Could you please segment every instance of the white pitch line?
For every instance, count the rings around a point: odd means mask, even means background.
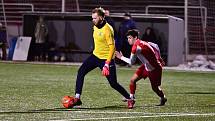
[[[82,118],[70,119],[54,120],[49,120],[52,121],[71,121],[75,120],[76,121],[91,120],[108,120],[123,119],[127,119],[142,118],[149,118],[164,117],[175,117],[190,116],[215,116],[215,113],[201,113],[203,114],[199,113],[200,114],[194,113],[143,113],[142,111],[142,114],[146,114],[143,116],[137,116],[123,117],[119,117],[103,118]],[[107,113],[123,113],[123,112],[106,112]],[[93,113],[97,113],[100,114],[105,112],[103,112],[95,112]],[[128,113],[134,113],[132,112],[124,112],[125,113],[123,114]],[[141,112],[133,112],[135,113],[139,113],[141,114]]]
[[[71,112],[76,113],[83,113],[98,114],[137,114],[152,115],[173,115],[188,114],[198,114],[196,113],[152,113],[138,112],[121,112],[107,111],[72,111],[71,109]],[[197,113],[200,114],[206,114],[215,115],[215,113]]]

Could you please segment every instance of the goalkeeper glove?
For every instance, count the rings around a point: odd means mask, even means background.
[[[108,76],[109,74],[109,63],[111,62],[107,61],[106,60],[104,67],[103,65],[102,74],[104,76]]]

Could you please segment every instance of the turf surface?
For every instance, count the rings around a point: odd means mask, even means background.
[[[75,82],[78,66],[48,65],[0,63],[0,121],[41,121],[45,120],[55,121],[88,120],[116,120],[129,121],[131,120],[148,121],[215,121],[215,72],[188,72],[165,70],[163,73],[162,86],[168,99],[166,106],[159,107],[154,105],[159,104],[159,99],[151,89],[150,84],[148,79],[139,81],[138,83],[135,108],[130,110],[126,107],[127,104],[121,101],[122,96],[110,87],[105,77],[102,77],[99,69],[96,69],[88,74],[85,78],[85,82],[82,97],[83,106],[73,109],[64,109],[61,104],[61,98],[66,95],[74,95]],[[117,70],[118,80],[128,91],[129,80],[136,68],[122,68],[118,67]]]

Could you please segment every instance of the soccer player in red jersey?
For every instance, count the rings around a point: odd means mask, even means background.
[[[144,79],[146,79],[148,77],[151,83],[152,90],[160,97],[160,104],[157,106],[162,106],[166,104],[167,99],[164,94],[161,88],[160,89],[161,83],[162,71],[162,67],[164,64],[164,63],[160,55],[160,51],[157,45],[153,43],[140,40],[139,38],[138,40],[138,34],[139,34],[138,30],[134,29],[133,30],[129,30],[127,34],[128,41],[130,45],[133,45],[131,53],[130,58],[127,58],[123,56],[121,52],[116,52],[116,57],[128,63],[129,64],[133,64],[135,61],[137,56],[142,63],[142,64],[136,71],[134,75],[132,77],[130,81],[130,96],[133,100],[134,98],[136,87],[136,82],[143,78]]]

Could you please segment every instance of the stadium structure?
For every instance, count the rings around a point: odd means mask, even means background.
[[[93,8],[100,6],[111,11],[111,16],[116,22],[117,28],[124,12],[130,12],[137,24],[138,29],[140,29],[143,34],[144,29],[148,26],[154,27],[162,44],[161,53],[168,65],[176,65],[185,61],[192,60],[196,55],[201,54],[210,59],[214,59],[215,49],[215,5],[215,1],[209,0],[164,0],[141,0],[97,0],[1,0],[0,10],[1,8],[0,18],[0,22],[5,26],[7,34],[7,40],[9,44],[14,37],[24,36],[28,36],[32,37],[31,43],[35,41],[34,32],[36,21],[40,15],[44,17],[48,24],[49,31],[49,35],[48,39],[56,45],[55,49],[62,55],[64,55],[66,60],[72,62],[80,62],[85,59],[92,49],[91,36],[91,23],[90,13]],[[32,61],[31,55],[34,53],[34,49],[30,46],[27,60]],[[177,21],[172,23],[171,21]]]

